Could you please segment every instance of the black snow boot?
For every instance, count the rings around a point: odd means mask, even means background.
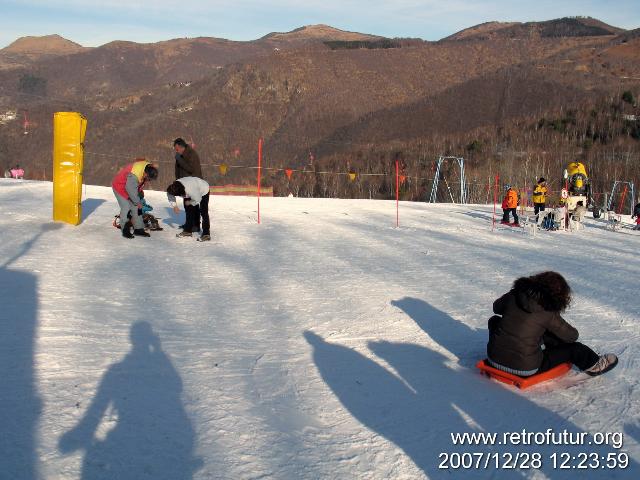
[[[150,234],[143,229],[134,229],[134,232],[133,232],[135,236],[150,237]]]
[[[131,229],[132,225],[129,221],[127,221],[122,228],[122,236],[128,239],[133,239],[134,235],[131,233]]]

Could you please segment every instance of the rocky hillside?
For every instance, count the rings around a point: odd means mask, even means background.
[[[625,175],[637,175],[627,160],[640,151],[634,136],[636,102],[621,102],[622,94],[640,95],[640,39],[633,31],[625,32],[592,19],[571,18],[537,23],[479,25],[437,42],[386,38],[340,31],[320,24],[284,34],[274,33],[253,42],[236,42],[213,38],[179,39],[153,44],[118,42],[68,55],[38,60],[28,66],[0,72],[0,104],[4,110],[16,112],[16,120],[0,124],[0,155],[10,162],[19,157],[40,178],[50,176],[51,116],[54,111],[71,109],[83,112],[89,119],[85,178],[93,184],[107,184],[116,168],[131,158],[144,155],[165,165],[162,183],[172,176],[171,140],[180,135],[195,143],[206,165],[205,170],[211,182],[253,182],[254,170],[234,168],[222,179],[215,164],[251,165],[255,162],[257,138],[264,137],[266,162],[270,166],[341,171],[375,171],[387,169],[399,151],[416,178],[429,178],[432,159],[445,152],[470,157],[470,172],[502,167],[494,162],[499,155],[515,158],[538,158],[552,148],[568,152],[554,157],[558,170],[566,155],[627,155]],[[264,179],[284,195],[290,190],[311,195],[388,196],[384,186],[362,188],[319,185],[327,180],[313,175],[287,182],[281,172],[273,171]],[[564,121],[564,131],[554,130],[543,136],[534,126],[547,119]],[[582,113],[594,112],[592,126],[577,127]],[[422,183],[413,190],[412,198],[420,198]]]

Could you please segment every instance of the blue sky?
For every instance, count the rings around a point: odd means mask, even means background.
[[[124,0],[87,1],[83,0],[0,0],[0,12],[3,21],[0,31],[0,49],[19,37],[29,35],[43,35],[56,33],[86,46],[97,46],[113,40],[129,40],[141,42],[152,42],[180,37],[212,36],[240,40],[252,40],[273,31],[288,31],[304,25],[322,23],[346,30],[396,37],[418,37],[429,40],[436,40],[467,27],[488,21],[536,21],[575,15],[594,17],[616,26],[629,29],[640,27],[640,0],[531,0],[527,1],[513,0],[367,0],[276,0],[268,1],[246,0]]]

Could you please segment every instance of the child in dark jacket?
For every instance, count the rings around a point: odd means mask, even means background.
[[[587,346],[577,341],[579,335],[577,330],[563,319],[560,314],[569,306],[571,299],[571,290],[565,279],[557,272],[544,272],[530,277],[523,277],[516,280],[511,290],[494,302],[493,307],[494,315],[489,321],[489,341],[487,347],[488,363],[495,368],[517,375],[525,377],[548,370],[562,363],[569,362],[591,376],[600,375],[614,368],[619,363],[615,354],[607,354],[600,356]]]
[[[636,219],[636,226],[633,227],[633,230],[640,230],[640,203],[639,203],[635,205],[632,217]]]

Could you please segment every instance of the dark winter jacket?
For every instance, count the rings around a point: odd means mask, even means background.
[[[489,320],[489,341],[487,347],[487,353],[490,360],[504,367],[515,370],[524,371],[536,370],[540,367],[543,357],[541,348],[543,334],[548,331],[567,343],[575,342],[578,338],[578,331],[564,320],[558,312],[544,310],[535,297],[535,292],[523,292],[512,290],[494,302],[493,310],[496,315]]]
[[[185,177],[195,177],[202,178],[202,171],[199,157],[196,151],[189,145],[187,145],[184,150],[183,154],[176,154],[175,175],[177,179]]]
[[[636,217],[640,217],[640,203],[639,203],[634,206],[633,216]]]

